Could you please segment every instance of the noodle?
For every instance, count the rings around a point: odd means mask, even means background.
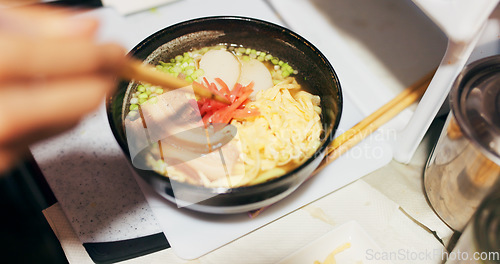
[[[258,93],[254,102],[249,103],[247,107],[259,109],[260,115],[256,117],[243,120],[234,119],[231,124],[237,127],[239,137],[241,144],[241,150],[244,156],[243,160],[246,166],[245,176],[251,185],[277,177],[276,173],[282,173],[300,164],[313,155],[320,144],[321,124],[319,102],[319,97],[299,89],[302,87],[296,82],[295,78],[289,77],[282,82],[269,89]],[[257,177],[259,173],[271,170],[276,168],[283,168],[287,170],[276,170],[265,177]]]

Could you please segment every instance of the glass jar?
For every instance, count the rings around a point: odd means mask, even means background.
[[[462,231],[484,198],[499,181],[500,177],[500,55],[485,58],[474,62],[465,67],[454,82],[450,95],[450,113],[436,145],[427,163],[424,174],[424,187],[427,198],[431,206],[439,217],[454,230]]]

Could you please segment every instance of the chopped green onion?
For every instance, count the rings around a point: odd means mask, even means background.
[[[127,117],[130,118],[134,118],[138,115],[138,111],[136,110],[132,110],[128,113]]]
[[[156,96],[152,98],[147,101],[149,103],[154,104],[158,102],[158,98]]]
[[[195,77],[196,75],[196,78],[200,77],[204,75],[204,70],[202,69],[197,69],[193,74]]]
[[[187,69],[184,71],[185,75],[189,75],[188,76],[193,74],[194,73],[194,69]]]

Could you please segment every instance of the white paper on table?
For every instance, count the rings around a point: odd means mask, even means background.
[[[499,1],[497,0],[477,0],[473,1],[467,0],[412,0],[415,4],[421,8],[423,12],[427,14],[444,32],[452,41],[459,42],[468,42],[473,36],[479,32],[486,18],[497,5]]]
[[[117,11],[117,12],[123,15],[126,15],[142,11],[148,9],[153,8],[167,4],[178,0],[148,0],[134,1],[112,0],[101,0],[104,6],[114,7]]]
[[[362,180],[359,180],[335,192],[249,234],[222,248],[197,259],[198,263],[209,263],[268,264],[275,263],[295,252],[300,251],[319,237],[355,219],[359,226],[372,238],[377,246],[373,245],[368,250],[364,249],[355,253],[354,259],[365,259],[364,263],[373,261],[374,257],[373,253],[391,252],[416,253],[422,254],[431,251],[431,256],[422,260],[426,263],[436,264],[441,263],[441,252],[445,252],[443,247],[433,235],[427,232],[409,218],[405,216],[395,203]],[[79,241],[70,224],[62,212],[60,206],[56,204],[43,212],[59,239],[70,263],[92,263],[92,261]],[[185,264],[186,261],[177,257],[172,249],[166,249],[155,253],[125,261],[123,263],[147,264],[153,263]],[[336,240],[341,239],[345,242],[349,241],[351,235],[355,240],[357,234],[356,230],[345,230],[344,236],[333,234]],[[396,263],[409,263],[403,259]],[[286,239],[282,238],[286,233]],[[365,237],[357,237],[358,240]]]

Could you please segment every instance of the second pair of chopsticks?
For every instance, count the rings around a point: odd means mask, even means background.
[[[430,83],[435,72],[435,70],[427,74],[415,83],[401,92],[397,96],[351,128],[333,140],[328,147],[326,156],[325,157],[317,168],[311,175],[311,177],[317,174],[329,164],[353,147],[404,110],[411,105],[416,102],[422,97]],[[256,217],[268,207],[265,207],[248,213],[251,218]]]
[[[216,94],[204,87],[195,83],[192,84],[186,81],[156,70],[153,65],[146,64],[136,59],[128,58],[122,68],[120,73],[120,77],[130,80],[143,81],[154,85],[158,85],[170,90],[192,85],[194,93],[198,96],[213,99],[226,104],[230,104],[229,100],[223,96]]]
[[[383,125],[389,121],[405,109],[420,99],[424,94],[434,75],[435,71],[432,71],[412,85],[404,90],[394,98],[367,117],[345,132],[333,140],[333,141],[329,146],[326,156],[312,175],[314,175],[354,146],[356,145]]]

